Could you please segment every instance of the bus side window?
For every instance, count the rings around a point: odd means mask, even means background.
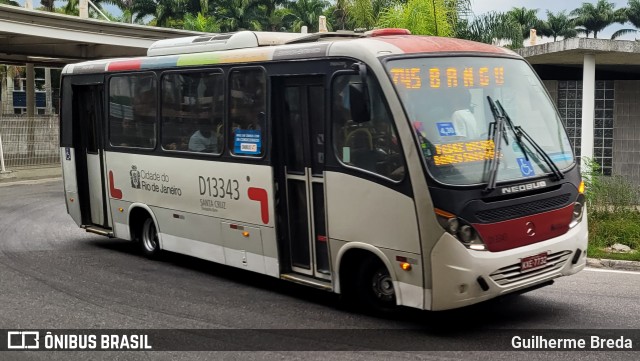
[[[252,156],[260,157],[264,152],[266,117],[266,75],[261,69],[251,68],[253,69],[240,69],[232,70],[229,79],[229,127],[231,134],[229,138],[229,145],[233,155]]]
[[[156,141],[157,103],[157,82],[154,74],[136,74],[137,75],[114,76],[109,83],[109,111],[110,143],[114,146],[145,148],[150,149],[155,148]]]
[[[190,72],[165,74],[162,78],[162,106],[161,110],[162,130],[162,146],[164,150],[199,152],[206,153],[221,154],[223,146],[223,107],[224,101],[223,78],[222,71],[216,72]]]
[[[363,123],[355,123],[352,116],[349,99],[349,84],[361,81],[357,75],[339,75],[334,78],[332,88],[332,108],[333,140],[335,153],[341,163],[383,176],[396,181],[403,180],[405,171],[404,161],[394,124],[392,118],[377,82],[374,78],[369,77],[368,84],[371,101],[371,120]]]

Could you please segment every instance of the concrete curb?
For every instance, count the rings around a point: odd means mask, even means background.
[[[615,260],[587,258],[587,267],[597,268],[604,269],[602,268],[610,269],[632,271],[640,271],[640,262],[636,261]]]

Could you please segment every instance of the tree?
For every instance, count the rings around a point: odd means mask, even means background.
[[[290,12],[289,16],[292,20],[292,30],[295,32],[299,32],[302,26],[307,26],[310,33],[318,31],[319,21],[319,16],[323,15],[325,9],[328,7],[329,3],[324,0],[298,0],[296,1],[290,1],[286,4]]]
[[[524,7],[519,8],[515,7],[507,13],[510,18],[520,27],[523,39],[529,38],[530,34],[530,29],[542,29],[543,25],[542,21],[537,18],[538,9],[527,9]]]
[[[261,4],[256,0],[222,0],[216,9],[216,13],[220,21],[221,29],[224,31],[251,30],[262,30],[261,18],[259,8]]]
[[[189,30],[204,32],[215,33],[220,32],[220,25],[214,18],[209,16],[205,16],[202,12],[198,12],[197,15],[190,14],[186,14],[183,20],[183,28]]]
[[[628,6],[625,10],[626,19],[637,28],[640,27],[640,0],[628,0]],[[622,35],[631,33],[635,33],[638,31],[634,29],[623,29],[616,31],[612,36],[612,40]]]
[[[573,20],[568,17],[565,11],[561,11],[555,14],[547,10],[547,19],[542,30],[541,34],[546,36],[553,37],[554,43],[557,39],[557,37],[569,38],[577,36],[577,32],[575,29],[575,24]]]
[[[409,29],[413,34],[446,36],[452,36],[455,32],[456,24],[452,23],[452,13],[456,12],[455,2],[450,0],[409,0],[405,3],[397,3],[385,9],[381,15],[377,25],[380,27],[396,27]]]
[[[18,7],[22,6],[17,2],[12,0],[0,0],[0,4],[7,5],[18,6]]]
[[[575,24],[580,27],[576,31],[586,34],[587,38],[592,33],[596,39],[599,32],[614,23],[623,23],[627,21],[625,9],[614,10],[614,3],[609,2],[606,0],[599,0],[595,5],[591,3],[583,3],[582,6],[571,11],[570,15],[574,16]]]
[[[460,27],[460,31],[456,35],[456,37],[490,44],[498,44],[504,42],[510,43],[511,48],[518,48],[522,47],[523,41],[522,32],[520,27],[507,13],[495,12],[490,12],[479,16],[467,23],[468,27]]]

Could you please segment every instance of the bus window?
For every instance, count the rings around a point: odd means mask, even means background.
[[[332,101],[333,143],[337,157],[343,164],[368,171],[396,181],[402,180],[405,172],[404,162],[393,121],[387,107],[378,84],[372,77],[368,78],[368,88],[371,101],[371,120],[367,122],[358,124],[352,120],[348,91],[350,83],[360,81],[359,76],[353,75],[341,75],[333,78]]]
[[[161,110],[162,132],[162,147],[166,150],[185,151],[221,154],[224,136],[223,116],[224,108],[223,74],[219,72],[190,72],[188,73],[170,73],[162,76],[162,106]]]
[[[229,122],[231,131],[230,142],[230,146],[233,154],[247,156],[261,156],[264,151],[264,140],[266,120],[266,80],[264,72],[260,69],[250,69],[232,70],[229,80]]]
[[[156,140],[156,106],[157,82],[154,74],[135,74],[137,75],[114,76],[109,83],[109,110],[110,142],[112,146],[145,148],[150,149],[155,148]]]

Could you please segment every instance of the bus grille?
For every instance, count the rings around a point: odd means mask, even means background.
[[[559,208],[567,204],[571,195],[567,193],[555,197],[538,200],[531,202],[511,206],[492,209],[481,211],[476,213],[476,217],[483,222],[496,222],[520,217],[532,214],[539,213]]]
[[[544,267],[528,271],[521,272],[521,264],[517,263],[512,265],[501,268],[491,274],[490,276],[493,281],[502,286],[507,285],[543,274],[561,268],[566,263],[572,251],[564,251],[558,252],[548,255],[547,262]]]

